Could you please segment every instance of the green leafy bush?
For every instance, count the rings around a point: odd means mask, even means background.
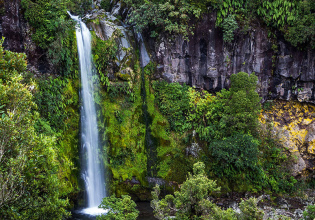
[[[253,198],[240,202],[240,208],[241,212],[237,213],[232,209],[223,210],[210,200],[210,198],[214,192],[218,192],[220,189],[213,180],[208,179],[205,173],[205,165],[200,162],[194,163],[194,174],[189,174],[188,178],[181,186],[179,190],[174,193],[174,195],[166,195],[164,199],[159,200],[160,190],[159,185],[156,185],[152,194],[153,199],[151,202],[151,206],[154,210],[155,217],[161,220],[174,218],[179,220],[186,219],[199,219],[222,220],[253,220],[251,219],[261,220],[264,214],[257,206],[257,200]]]
[[[175,192],[174,196],[168,194],[165,199],[159,200],[160,189],[157,184],[152,193],[153,200],[151,201],[151,205],[154,209],[155,215],[158,219],[167,219],[172,215],[176,215],[176,219],[195,219],[201,216],[205,213],[206,209],[211,208],[214,204],[208,200],[209,196],[214,192],[220,190],[216,185],[215,181],[209,180],[206,175],[204,170],[205,166],[203,163],[199,162],[194,165],[194,174],[190,174],[185,182],[181,186],[180,190]]]
[[[221,26],[223,30],[223,40],[228,43],[231,43],[233,41],[234,37],[234,32],[237,28],[238,30],[238,25],[236,21],[234,16],[232,15],[230,15],[224,19],[221,25]]]
[[[315,218],[315,205],[309,205],[309,207],[308,205],[306,209],[303,213],[303,216],[305,220],[310,220]]]
[[[19,54],[3,50],[0,43],[0,103],[6,105],[2,107],[2,116],[0,119],[0,140],[1,144],[0,157],[0,216],[4,219],[60,219],[69,217],[70,213],[66,211],[69,203],[65,197],[69,191],[65,185],[65,181],[58,178],[60,165],[57,155],[56,137],[38,133],[35,128],[35,123],[39,119],[39,115],[36,109],[37,107],[33,100],[33,91],[35,87],[34,83],[30,84],[24,84],[22,75],[26,68],[25,54]]]
[[[260,112],[261,106],[259,102],[261,99],[256,91],[257,84],[258,78],[253,73],[249,75],[244,72],[240,72],[232,75],[230,79],[231,81],[231,87],[228,92],[222,91],[219,95],[222,100],[224,104],[224,111],[221,123],[222,122],[226,125],[225,130],[225,134],[242,133],[254,133],[257,127],[258,123],[258,116]]]
[[[219,141],[214,141],[209,144],[209,148],[210,154],[214,163],[212,167],[213,172],[218,176],[227,178],[232,179],[241,174],[246,176],[247,180],[251,181],[258,178],[256,177],[260,175],[260,170],[261,168],[258,164],[258,158],[259,152],[258,148],[259,144],[259,141],[249,135],[244,135],[238,134]]]
[[[71,20],[67,12],[69,10],[75,13],[82,13],[86,6],[90,7],[89,0],[22,0],[21,4],[24,11],[24,15],[26,19],[32,27],[32,40],[47,53],[48,57],[53,65],[54,71],[69,77],[77,68],[76,58],[77,54],[76,49],[76,44],[74,26],[75,28],[75,22]]]
[[[264,215],[264,212],[258,208],[257,203],[258,203],[257,199],[253,198],[249,198],[248,200],[242,200],[242,201],[239,205],[241,212],[238,217],[238,219],[245,220],[259,220],[263,219]]]
[[[102,208],[109,211],[105,214],[100,216],[97,216],[97,220],[136,220],[139,214],[139,212],[136,208],[136,203],[132,200],[130,196],[126,195],[122,195],[122,198],[116,198],[115,195],[111,195],[113,196],[103,198],[103,200],[99,208]]]
[[[188,86],[183,84],[183,86],[178,83],[168,83],[164,81],[154,82],[153,87],[155,94],[156,99],[155,101],[159,108],[162,114],[165,115],[169,122],[172,130],[182,132],[190,128],[190,126],[186,119],[188,113],[189,107]]]
[[[199,18],[201,11],[202,10],[197,7],[188,3],[184,0],[158,1],[148,1],[124,0],[126,4],[134,8],[130,16],[129,22],[135,25],[137,31],[141,31],[148,27],[152,28],[151,29],[151,36],[154,37],[158,36],[158,31],[167,31],[174,34],[180,34],[186,37],[192,33],[193,26],[188,24],[191,17]]]
[[[260,112],[260,97],[256,91],[257,77],[253,74],[249,75],[243,72],[231,75],[231,87],[228,91],[224,89],[217,93],[216,97],[213,96],[204,91],[200,93],[191,89],[189,94],[190,98],[190,111],[188,115],[187,120],[191,122],[193,126],[200,138],[209,142],[213,139],[220,139],[239,133],[246,133],[255,134],[258,123],[258,116]]]
[[[66,105],[65,104],[65,98],[63,94],[64,89],[66,84],[66,82],[59,78],[51,78],[47,79],[42,79],[38,81],[38,87],[39,91],[35,95],[35,101],[38,107],[39,112],[41,117],[45,118],[51,127],[57,132],[62,131],[65,127],[64,121],[66,117],[65,110]]]

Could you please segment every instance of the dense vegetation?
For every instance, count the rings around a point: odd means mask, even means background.
[[[200,159],[204,161],[206,165],[208,174],[212,178],[217,179],[223,190],[244,191],[250,190],[257,191],[269,189],[275,192],[288,192],[294,190],[296,180],[288,175],[283,162],[291,160],[282,152],[280,145],[273,137],[271,131],[265,128],[261,128],[258,122],[258,116],[260,112],[260,99],[256,91],[256,87],[257,77],[253,74],[249,75],[246,73],[241,72],[231,76],[231,88],[228,90],[223,90],[219,92],[214,96],[205,91],[196,91],[195,89],[184,86],[180,86],[178,83],[170,84],[163,82],[155,82],[154,86],[156,93],[156,103],[159,107],[160,111],[166,116],[171,126],[170,129],[176,132],[181,131],[188,138],[192,138],[199,146],[199,153]],[[196,136],[190,136],[193,130]]]
[[[132,200],[130,196],[126,195],[123,195],[122,198],[116,198],[114,194],[112,196],[104,198],[100,206],[99,207],[109,211],[105,214],[97,217],[97,220],[136,220],[139,214],[139,212],[136,208],[136,203]]]
[[[186,36],[192,33],[194,20],[200,19],[202,13],[215,11],[217,15],[216,25],[222,28],[224,33],[223,37],[226,42],[231,42],[233,39],[233,32],[240,26],[242,30],[247,31],[256,18],[267,26],[273,31],[278,30],[284,35],[285,39],[295,46],[309,46],[315,49],[315,3],[311,0],[270,0],[266,1],[254,0],[219,0],[221,1],[211,0],[202,1],[194,0],[147,0],[143,1],[135,0],[123,0],[127,6],[133,7],[133,11],[130,17],[129,21],[135,25],[138,30],[149,29],[152,37],[157,36],[160,31],[167,31],[174,34],[180,34]]]
[[[214,193],[220,190],[215,181],[208,179],[205,173],[205,165],[199,161],[198,163],[194,164],[193,170],[193,174],[189,174],[187,179],[181,186],[180,190],[175,192],[174,195],[166,195],[164,199],[159,200],[160,188],[157,184],[152,192],[153,198],[150,205],[154,208],[155,216],[160,220],[167,219],[171,219],[171,216],[175,216],[175,219],[195,219],[224,220],[243,220],[247,219],[258,220],[263,218],[264,214],[257,206],[257,201],[253,198],[240,202],[240,214],[231,209],[223,210],[215,204],[209,199]]]
[[[47,120],[39,114],[34,95],[38,93],[37,88],[37,83],[33,80],[25,77],[26,65],[25,55],[2,50],[4,49],[0,45],[0,99],[1,107],[0,130],[1,143],[0,160],[0,216],[6,219],[60,219],[70,214],[66,210],[69,206],[69,200],[65,197],[75,190],[74,179],[70,182],[73,165],[71,161],[71,156],[77,152],[73,149],[68,149],[65,145],[67,141],[60,139]],[[67,138],[67,133],[62,135]],[[59,122],[63,122],[63,118]]]
[[[105,164],[110,171],[110,192],[122,198],[110,197],[104,199],[101,208],[110,209],[109,214],[99,219],[136,219],[138,214],[134,203],[127,194],[132,194],[143,200],[149,199],[148,193],[152,189],[145,177],[152,176],[164,179],[173,185],[164,189],[175,193],[159,200],[160,188],[155,186],[152,201],[157,217],[161,219],[173,215],[178,219],[261,219],[261,213],[254,198],[240,203],[241,213],[237,214],[231,210],[222,210],[209,200],[210,196],[233,191],[258,193],[262,191],[272,194],[294,193],[299,187],[297,179],[290,175],[289,166],[293,159],[276,138],[268,124],[263,126],[257,122],[261,110],[260,99],[257,92],[257,76],[242,72],[231,76],[231,88],[214,94],[187,86],[153,79],[152,75],[157,69],[153,62],[141,70],[136,48],[134,54],[124,48],[127,55],[120,65],[116,65],[118,48],[117,39],[121,33],[115,32],[110,40],[102,41],[92,32],[93,57],[98,74],[93,81],[102,86],[94,95],[97,106],[101,140],[107,155]],[[79,15],[90,9],[90,0],[22,0],[23,13],[32,28],[32,40],[47,54],[55,75],[35,77],[26,71],[26,55],[5,51],[0,45],[0,216],[6,219],[62,219],[69,216],[69,209],[79,190],[78,184],[79,80],[74,25],[67,13],[67,9]],[[183,35],[186,39],[193,33],[194,24],[205,13],[216,11],[216,25],[223,30],[223,40],[227,43],[233,43],[234,35],[238,30],[247,31],[257,20],[271,32],[280,32],[292,45],[307,48],[315,48],[315,2],[310,0],[270,0],[266,1],[250,0],[205,0],[121,0],[122,5],[133,8],[128,20],[139,31],[149,30],[153,38],[164,32]],[[314,206],[309,206],[304,215],[306,219],[314,218]],[[153,152],[148,150],[146,143],[148,131],[152,137]],[[100,6],[108,11],[114,2],[103,0]],[[129,184],[134,178],[138,184]]]
[[[26,19],[33,28],[32,31],[32,40],[47,53],[49,59],[49,63],[51,63],[55,73],[67,76],[74,73],[78,65],[75,58],[77,53],[73,53],[73,47],[76,47],[75,34],[74,29],[75,25],[68,15],[67,11],[72,11],[77,14],[83,14],[91,5],[89,0],[22,0],[21,5],[25,11],[24,14]]]

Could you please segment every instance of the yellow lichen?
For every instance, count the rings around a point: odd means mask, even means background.
[[[291,101],[274,101],[273,106],[269,110],[263,111],[259,117],[259,121],[263,124],[269,122],[273,123],[274,131],[279,133],[280,139],[285,147],[286,147],[292,152],[299,152],[299,149],[305,149],[306,143],[306,137],[308,133],[307,126],[314,122],[315,108],[313,105]],[[308,152],[314,155],[315,151],[315,141],[308,143]]]

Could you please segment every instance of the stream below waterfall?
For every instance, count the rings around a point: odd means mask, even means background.
[[[150,202],[137,202],[137,209],[138,209],[140,213],[139,214],[138,220],[156,220],[155,216],[154,218],[153,210],[150,206]],[[69,220],[95,220],[97,216],[93,216],[81,213],[74,211],[72,214],[72,218]]]

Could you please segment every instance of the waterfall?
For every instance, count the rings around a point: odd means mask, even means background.
[[[104,164],[102,158],[102,151],[100,146],[95,105],[94,98],[93,100],[94,86],[92,81],[93,73],[93,66],[91,52],[91,35],[89,30],[85,24],[80,20],[78,16],[73,16],[69,13],[72,19],[74,19],[78,24],[76,30],[77,45],[79,57],[82,89],[81,90],[82,105],[81,110],[81,141],[82,175],[85,185],[87,200],[87,208],[82,211],[86,213],[94,215],[100,214],[106,210],[96,208],[101,204],[102,199],[107,196],[106,193],[105,178],[104,172],[105,174]]]

